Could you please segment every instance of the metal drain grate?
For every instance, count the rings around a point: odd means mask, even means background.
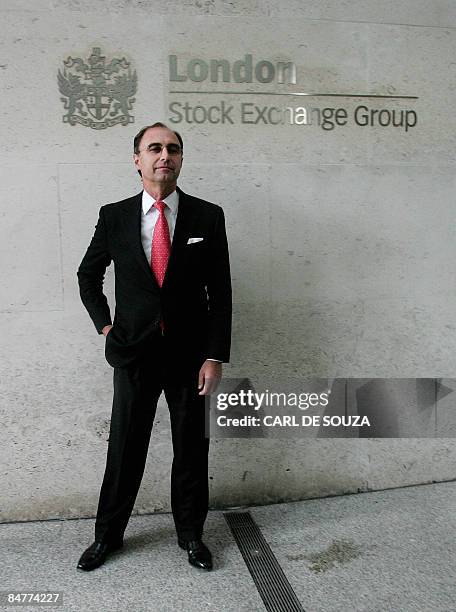
[[[257,525],[249,512],[232,512],[223,514],[230,529],[267,610],[271,612],[305,612],[275,556]]]

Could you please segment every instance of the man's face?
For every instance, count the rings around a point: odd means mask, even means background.
[[[139,153],[134,153],[134,162],[137,169],[141,171],[143,182],[147,183],[164,184],[171,184],[176,183],[182,164],[182,153],[177,136],[170,130],[166,128],[157,127],[149,128],[144,134],[139,145]]]

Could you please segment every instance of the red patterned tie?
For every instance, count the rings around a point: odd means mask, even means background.
[[[154,205],[159,210],[159,217],[155,225],[152,242],[151,259],[151,267],[154,274],[160,287],[162,286],[166,271],[171,249],[171,243],[168,224],[164,213],[164,209],[166,205],[163,201],[156,201]]]

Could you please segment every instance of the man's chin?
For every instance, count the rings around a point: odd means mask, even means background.
[[[158,172],[156,175],[156,180],[162,182],[172,182],[176,180],[177,178],[176,174],[173,172]]]

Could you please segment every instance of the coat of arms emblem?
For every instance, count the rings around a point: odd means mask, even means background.
[[[63,117],[63,122],[72,125],[80,124],[95,129],[103,129],[117,124],[126,125],[134,122],[134,118],[130,113],[137,89],[137,76],[136,71],[131,69],[130,64],[124,57],[120,59],[113,58],[107,65],[106,57],[102,55],[100,47],[93,47],[91,55],[86,59],[69,57],[64,63],[63,71],[58,70],[58,85],[64,107],[67,112]]]

